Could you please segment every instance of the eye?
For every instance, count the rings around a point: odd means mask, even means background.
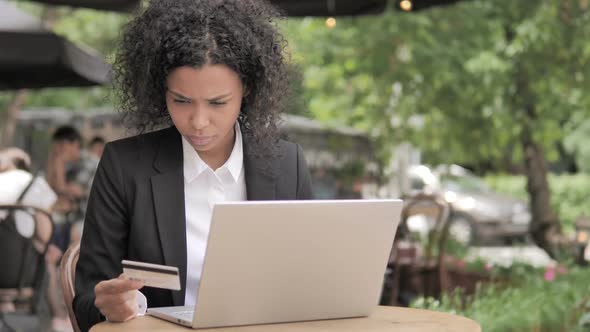
[[[187,99],[183,99],[175,98],[173,99],[174,103],[181,104],[190,104],[191,102],[191,101]]]
[[[209,102],[210,104],[210,105],[218,107],[221,106],[225,105],[228,103],[225,101],[221,101],[213,100]]]

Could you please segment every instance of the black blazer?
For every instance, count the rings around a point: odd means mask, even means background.
[[[166,129],[117,141],[107,144],[95,176],[88,204],[76,273],[75,285],[76,295],[73,302],[74,311],[82,331],[86,331],[93,325],[105,319],[94,305],[94,287],[100,281],[115,278],[122,273],[121,260],[127,259],[179,267],[182,291],[174,291],[145,287],[141,290],[147,297],[148,307],[179,306],[184,304],[187,252],[184,194],[182,138],[174,126]],[[298,145],[284,141],[278,143],[279,152],[274,160],[260,160],[250,155],[247,148],[248,140],[244,134],[244,166],[248,200],[279,200],[312,199],[310,176],[301,149]]]

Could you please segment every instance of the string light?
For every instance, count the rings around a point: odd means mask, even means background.
[[[413,6],[412,1],[410,0],[402,0],[399,5],[400,5],[400,8],[404,11],[411,11]]]
[[[327,18],[325,23],[326,27],[331,29],[336,27],[336,19],[334,17],[331,17]]]

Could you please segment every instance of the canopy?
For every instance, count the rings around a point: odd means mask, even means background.
[[[378,14],[383,12],[387,5],[387,0],[271,0],[272,3],[285,10],[288,16],[352,16],[370,14]]]
[[[450,5],[460,1],[467,1],[465,0],[404,0],[406,1],[400,0],[396,0],[395,8],[402,11],[407,12],[413,12],[431,8],[432,7],[437,7]]]
[[[385,9],[388,0],[271,0],[271,3],[275,4],[285,10],[288,16],[349,16],[380,13]],[[139,6],[140,0],[34,0],[34,1],[57,5],[67,5],[77,7],[83,7],[106,10],[121,11],[130,11]]]
[[[102,10],[119,11],[125,12],[130,11],[139,6],[140,0],[32,0],[34,1],[41,2],[46,4],[57,5],[66,5],[76,7],[82,7]]]
[[[0,90],[12,89],[99,85],[108,82],[109,78],[110,67],[99,54],[91,50],[77,46],[64,38],[43,27],[41,21],[35,17],[23,12],[4,0],[0,0]]]

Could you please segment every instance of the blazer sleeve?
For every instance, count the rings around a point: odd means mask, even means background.
[[[296,198],[300,200],[313,199],[312,187],[311,182],[311,178],[309,170],[303,154],[302,148],[297,144],[296,154],[297,166],[297,189]]]
[[[75,282],[75,295],[73,306],[77,321],[82,331],[87,331],[95,324],[105,319],[94,305],[95,296],[94,289],[98,282],[118,277],[121,272],[120,263],[126,252],[126,245],[129,232],[129,219],[127,206],[125,202],[125,191],[122,171],[113,145],[107,144],[97,170],[93,183],[88,203],[81,243],[79,259],[77,264]]]

